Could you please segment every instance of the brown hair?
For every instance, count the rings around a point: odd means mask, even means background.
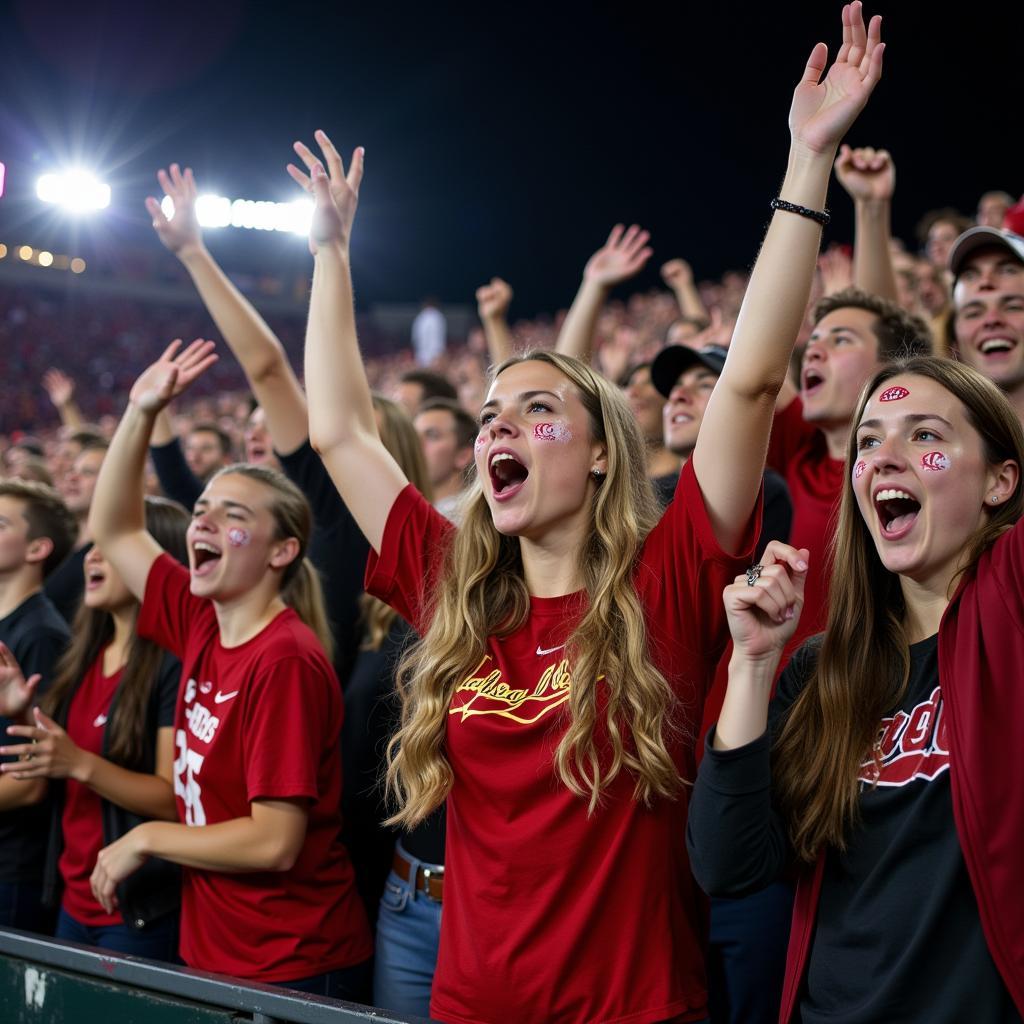
[[[909,373],[935,381],[963,403],[968,420],[981,437],[986,460],[993,465],[1012,460],[1024,469],[1024,429],[1004,395],[986,377],[964,365],[945,359],[919,357],[886,366],[866,385],[853,421],[838,525],[833,544],[828,623],[815,669],[786,717],[773,750],[773,773],[777,800],[787,823],[791,843],[799,859],[812,863],[823,846],[845,849],[847,837],[859,811],[859,770],[875,744],[880,721],[905,694],[909,672],[908,643],[904,627],[905,606],[899,576],[885,569],[853,494],[851,479],[857,452],[856,425],[861,421],[868,400],[887,380]],[[957,579],[1024,513],[1024,490],[1019,483],[1011,498],[998,507],[985,506],[985,523],[963,548]]]
[[[78,536],[78,523],[64,502],[52,487],[36,481],[7,479],[0,482],[0,496],[20,500],[25,504],[24,517],[28,524],[27,536],[29,540],[48,538],[53,546],[51,552],[43,564],[43,577],[48,576],[70,553]]]
[[[417,417],[421,414],[432,411],[440,410],[449,412],[453,418],[457,445],[458,449],[472,448],[479,430],[479,424],[456,400],[441,398],[434,398],[425,401],[419,406],[416,412]]]
[[[159,676],[165,653],[156,643],[133,632],[127,649],[116,712],[108,724],[109,741],[107,757],[114,762],[132,770],[141,767],[144,747],[147,712],[152,688]],[[46,714],[54,715],[74,691],[87,672],[114,637],[114,619],[109,611],[88,607],[83,603],[79,606],[73,624],[71,645],[56,665],[54,681],[41,703]],[[146,497],[145,502],[145,527],[162,548],[183,564],[187,564],[186,532],[190,515],[180,504],[163,498]]]
[[[881,363],[904,358],[930,355],[932,351],[932,341],[930,329],[923,319],[908,312],[894,302],[853,287],[849,287],[824,298],[817,303],[813,312],[813,321],[815,325],[827,315],[839,309],[850,308],[862,309],[875,315],[876,319],[872,327],[878,343],[878,358]]]

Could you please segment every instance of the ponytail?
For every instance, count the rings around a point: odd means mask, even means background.
[[[301,620],[313,631],[323,648],[329,660],[334,661],[334,640],[330,628],[320,578],[315,568],[308,558],[303,557],[293,562],[296,568],[281,590],[281,599],[297,613]]]

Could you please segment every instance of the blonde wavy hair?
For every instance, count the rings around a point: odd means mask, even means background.
[[[607,448],[607,475],[593,487],[591,523],[578,552],[578,570],[585,588],[581,620],[565,646],[574,679],[563,712],[568,724],[553,756],[557,775],[570,791],[588,801],[588,813],[594,813],[608,787],[624,769],[635,777],[635,798],[649,804],[656,798],[675,798],[683,783],[666,741],[673,727],[674,693],[650,658],[644,612],[631,580],[642,543],[661,515],[645,470],[645,446],[635,420],[619,390],[581,361],[545,350],[510,358],[495,370],[494,379],[510,366],[527,361],[545,362],[557,368],[576,388],[591,421],[592,438]],[[481,662],[489,636],[506,637],[526,623],[530,608],[518,538],[501,535],[495,527],[479,479],[472,486],[464,506],[464,518],[449,548],[429,601],[430,625],[424,637],[405,654],[396,674],[402,705],[401,727],[388,746],[387,785],[398,808],[388,823],[412,828],[443,802],[452,785],[452,771],[444,752],[446,721],[455,687]],[[595,735],[599,722],[598,681],[602,679],[607,701],[603,720],[611,757],[603,765]]]

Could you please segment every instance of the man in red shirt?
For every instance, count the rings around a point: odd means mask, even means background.
[[[798,388],[788,379],[779,394],[766,464],[785,478],[794,510],[789,542],[797,548],[807,547],[812,553],[805,591],[805,607],[800,626],[787,651],[792,652],[806,637],[824,630],[828,610],[827,559],[833,535],[851,421],[861,389],[883,364],[902,355],[929,353],[931,347],[927,325],[891,302],[850,287],[822,300],[814,310],[814,328],[803,354]]]

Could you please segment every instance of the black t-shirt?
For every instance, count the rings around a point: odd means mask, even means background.
[[[971,1022],[975,1024],[1018,1024],[1021,1020],[990,955],[954,823],[950,790],[948,740],[943,718],[936,638],[910,646],[910,676],[905,696],[880,725],[881,772],[869,758],[862,769],[860,821],[851,833],[846,852],[828,850],[808,965],[799,1003],[802,1024],[900,1022]],[[689,841],[700,881],[711,857],[719,857],[719,868],[749,890],[778,877],[789,855],[782,820],[765,797],[770,794],[769,740],[812,672],[821,643],[818,638],[802,646],[783,673],[769,716],[769,732],[752,744],[726,752],[712,750],[710,736],[690,809]],[[731,865],[727,847],[733,843],[746,847]]]
[[[37,673],[42,676],[37,695],[52,683],[54,666],[66,648],[70,637],[68,626],[49,599],[40,591],[21,603],[16,609],[0,620],[0,639],[11,651],[18,662],[26,679]],[[49,811],[45,799],[41,804],[0,813],[0,882],[41,881],[48,829]],[[24,742],[22,738],[6,735],[10,720],[0,715],[0,733],[6,746]],[[12,755],[1,758],[8,761],[16,760]]]
[[[166,496],[170,499],[176,501],[191,512],[205,485],[191,470],[184,455],[179,438],[175,437],[171,441],[161,445],[151,445],[149,451],[160,486]]]
[[[80,605],[84,592],[84,559],[93,545],[89,542],[72,552],[44,581],[44,592],[68,624],[72,623]]]
[[[773,539],[788,541],[792,520],[792,506],[788,487],[784,479],[777,473],[770,469],[766,469],[763,474],[764,502],[761,533],[759,537],[754,557],[755,561],[760,557],[768,543]],[[662,506],[666,507],[673,499],[679,476],[679,472],[651,479],[655,492]]]

